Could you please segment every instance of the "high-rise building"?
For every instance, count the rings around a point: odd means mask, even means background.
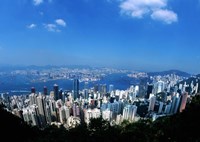
[[[58,95],[58,99],[62,99],[60,100],[64,101],[63,98],[63,91],[64,90],[60,89]]]
[[[109,92],[110,94],[113,90],[114,92],[114,86],[115,85],[111,84],[109,86]]]
[[[35,95],[36,91],[35,87],[32,87],[31,89],[31,93],[34,93]]]
[[[166,105],[165,108],[164,112],[165,114],[169,114],[172,106],[172,104],[170,103]]]
[[[48,93],[47,87],[45,86],[44,85],[43,91],[44,95],[47,95]]]
[[[39,113],[39,117],[40,123],[42,127],[46,125],[46,115],[45,111],[46,105],[45,99],[41,94],[37,97],[37,101]]]
[[[51,116],[52,121],[57,121],[58,119],[57,114],[56,103],[54,99],[50,100],[49,99],[49,104],[50,108]]]
[[[37,104],[37,95],[33,93],[32,93],[29,95],[30,105]]]
[[[146,99],[149,99],[149,97],[153,90],[153,84],[148,84],[147,86],[147,90]]]
[[[105,84],[100,84],[99,89],[99,93],[100,91],[101,96],[106,94],[107,92],[107,85]]]
[[[45,112],[46,120],[48,124],[51,124],[52,120],[51,111],[51,109],[49,105],[46,105]]]
[[[150,99],[148,111],[154,111],[154,108],[156,100],[156,96],[151,96]]]
[[[62,106],[63,107],[59,108],[59,113],[60,121],[63,125],[67,120],[64,107]]]
[[[74,99],[75,101],[78,97],[79,99],[79,80],[78,79],[74,79],[73,84],[73,91]]]
[[[179,111],[181,112],[185,109],[187,101],[188,93],[189,92],[184,92],[181,97],[181,102]]]
[[[181,99],[179,95],[179,93],[177,93],[176,96],[176,100],[175,107],[173,113],[177,113],[180,106],[180,103]]]
[[[54,96],[55,100],[58,100],[59,98],[59,86],[56,84],[54,84]]]
[[[96,94],[98,90],[99,92],[99,86],[100,85],[96,84],[94,86],[94,91]]]
[[[84,89],[83,91],[83,95],[84,99],[88,99],[89,97],[88,89]]]
[[[195,93],[196,95],[199,91],[198,92],[199,85],[197,81],[195,88]]]

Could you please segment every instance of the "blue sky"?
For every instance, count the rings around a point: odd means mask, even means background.
[[[0,9],[0,64],[23,65],[81,65],[102,66],[126,68],[138,70],[153,71],[157,71],[171,69],[177,69],[193,73],[200,73],[200,0],[1,0]]]

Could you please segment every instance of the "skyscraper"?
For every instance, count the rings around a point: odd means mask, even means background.
[[[187,101],[188,93],[189,92],[184,92],[181,97],[181,100],[180,109],[179,109],[181,113],[184,109],[185,109]]]
[[[35,87],[32,87],[31,89],[31,93],[34,93],[35,95],[36,91]]]
[[[150,99],[148,111],[154,111],[154,108],[156,100],[156,96],[151,96]]]
[[[41,94],[37,97],[37,101],[39,113],[39,118],[41,126],[45,126],[46,124],[46,115],[45,111],[46,105],[45,99]]]
[[[99,92],[99,86],[100,85],[96,84],[94,86],[94,91],[96,94],[98,90]]]
[[[73,90],[74,100],[76,100],[79,96],[79,80],[78,79],[74,79],[73,84]]]
[[[153,90],[153,85],[152,84],[148,84],[147,89],[146,99],[149,99],[149,97]]]
[[[48,91],[47,92],[47,88],[48,87],[44,86],[43,91],[44,95],[45,95],[49,94],[47,93]]]
[[[111,84],[109,86],[109,92],[110,94],[113,90],[114,92],[114,86],[115,85]]]
[[[54,96],[55,100],[58,100],[59,98],[59,86],[56,84],[54,84]]]

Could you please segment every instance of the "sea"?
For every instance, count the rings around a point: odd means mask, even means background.
[[[16,95],[29,94],[31,90],[31,89],[33,86],[36,90],[36,92],[43,92],[43,87],[46,86],[48,90],[48,92],[52,91],[53,89],[54,84],[57,84],[59,87],[59,89],[72,91],[71,90],[73,89],[73,80],[63,79],[56,80],[52,80],[45,82],[30,82],[26,79],[23,77],[17,76],[19,77],[12,78],[12,79],[8,77],[9,78],[3,77],[5,78],[0,78],[0,93],[9,93],[9,95]],[[107,90],[110,84],[114,85],[114,89],[125,90],[131,86],[132,85],[137,85],[140,83],[140,79],[132,78],[128,77],[127,74],[123,73],[117,73],[113,74],[109,74],[107,75],[102,79],[98,81],[90,82],[88,82],[88,88],[90,88],[97,84],[107,84]],[[80,82],[80,90],[84,89],[85,85],[85,82]]]

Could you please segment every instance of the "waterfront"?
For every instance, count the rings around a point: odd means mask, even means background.
[[[50,80],[52,81],[42,82],[36,82],[34,83],[28,82],[27,83],[25,79],[24,82],[22,77],[20,78],[16,78],[11,81],[5,81],[6,83],[5,82],[4,84],[4,80],[1,80],[0,88],[0,92],[2,93],[9,92],[10,95],[17,95],[26,94],[30,92],[32,86],[36,88],[36,91],[41,92],[43,91],[43,87],[45,86],[48,88],[48,92],[49,91],[53,90],[53,86],[54,84],[58,84],[60,89],[62,88],[64,90],[70,90],[70,92],[73,88],[73,81],[68,79]],[[112,74],[109,74],[103,78],[101,80],[92,82],[88,82],[88,87],[90,88],[94,86],[96,84],[106,84],[108,88],[109,84],[113,84],[115,89],[125,90],[126,89],[131,85],[135,85],[139,84],[140,80],[141,79],[135,78],[131,78],[126,75],[128,74],[122,73],[116,73]],[[80,82],[80,90],[84,89],[84,86],[85,82]]]

